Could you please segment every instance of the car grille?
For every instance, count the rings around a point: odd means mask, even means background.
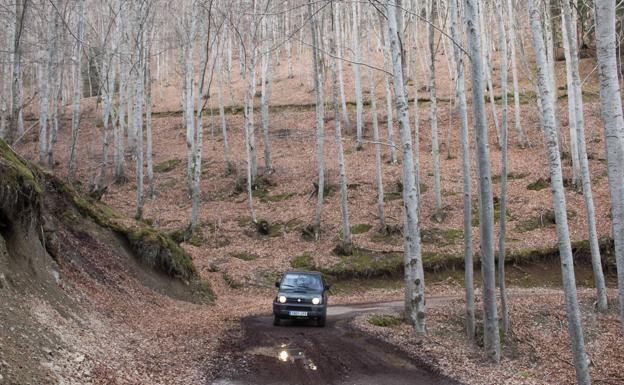
[[[286,306],[286,310],[299,311],[312,311],[312,308],[307,306]]]
[[[311,299],[302,298],[294,297],[287,297],[287,299],[286,303],[293,303],[308,304],[312,304]]]

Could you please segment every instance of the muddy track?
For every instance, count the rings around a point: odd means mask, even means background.
[[[212,385],[283,385],[287,384],[306,385],[334,384],[339,385],[399,385],[403,384],[422,385],[459,385],[459,383],[435,373],[424,364],[416,361],[389,344],[357,331],[350,326],[350,320],[360,313],[383,309],[401,309],[402,301],[375,304],[330,307],[326,327],[321,328],[305,322],[282,321],[282,326],[272,326],[272,316],[266,315],[250,317],[242,321],[243,337],[230,345],[222,347],[221,356],[229,359],[222,366],[230,366],[219,374]]]

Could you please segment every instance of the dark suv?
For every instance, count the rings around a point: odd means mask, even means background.
[[[273,325],[279,325],[281,319],[311,319],[315,320],[318,326],[325,327],[327,308],[327,291],[331,287],[325,281],[320,273],[316,272],[285,272],[281,279],[275,282],[276,287],[279,289],[273,303]]]

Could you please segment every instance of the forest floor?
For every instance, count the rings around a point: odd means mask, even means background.
[[[558,283],[557,259],[535,263],[532,251],[557,245],[546,157],[535,99],[522,100],[522,121],[533,147],[525,149],[516,147],[512,124],[510,130],[508,227],[507,248],[520,257],[510,263],[512,335],[505,339],[502,365],[488,365],[480,348],[463,337],[462,271],[456,262],[463,252],[462,199],[462,174],[457,111],[444,101],[439,104],[438,121],[441,146],[441,173],[444,219],[440,224],[434,220],[433,182],[428,104],[420,105],[421,224],[428,296],[446,295],[451,298],[445,306],[432,306],[428,314],[429,339],[417,339],[410,327],[400,322],[396,310],[384,309],[386,315],[356,314],[341,316],[325,330],[285,326],[273,337],[266,323],[274,293],[273,282],[280,273],[291,268],[319,268],[358,279],[337,281],[331,303],[343,304],[401,300],[402,282],[391,277],[402,264],[401,233],[379,234],[374,177],[374,146],[370,144],[356,152],[353,128],[347,127],[344,138],[352,230],[357,253],[352,258],[333,253],[341,237],[337,160],[333,138],[334,121],[326,122],[326,159],[329,188],[323,213],[321,238],[314,242],[302,232],[314,217],[315,144],[313,94],[308,85],[299,85],[299,79],[285,79],[281,65],[274,87],[274,106],[292,104],[271,114],[271,153],[275,172],[262,176],[266,184],[254,191],[254,203],[258,218],[269,222],[269,234],[260,234],[250,220],[246,196],[241,190],[245,172],[243,117],[239,114],[226,115],[235,168],[228,172],[224,158],[218,116],[206,117],[199,232],[181,244],[192,256],[201,276],[210,281],[218,300],[212,305],[187,304],[125,282],[117,292],[98,287],[80,294],[89,277],[75,277],[73,294],[98,311],[87,318],[67,318],[35,301],[26,303],[73,349],[45,356],[45,362],[60,383],[210,383],[218,377],[243,380],[251,378],[271,359],[260,351],[258,361],[247,362],[235,351],[279,342],[279,336],[301,338],[310,331],[310,339],[294,340],[303,345],[331,340],[348,341],[358,335],[372,336],[372,347],[383,341],[393,345],[389,366],[412,360],[466,384],[573,384],[563,299]],[[185,127],[179,112],[179,97],[169,85],[155,105],[154,131],[155,197],[145,200],[144,221],[168,233],[185,228],[190,220],[191,204],[187,189]],[[580,289],[591,369],[596,383],[615,384],[624,381],[614,365],[624,359],[624,340],[613,311],[600,315],[593,310],[591,288]],[[610,205],[599,106],[595,97],[588,97],[585,117],[598,231],[603,238],[610,235]],[[79,135],[77,187],[86,193],[100,162],[100,129],[93,98],[87,102]],[[403,217],[399,183],[402,166],[389,164],[389,148],[383,147],[383,176],[386,195],[386,218],[391,228],[400,229]],[[134,161],[129,155],[126,160],[127,184],[111,184],[101,200],[130,217],[135,211]],[[577,243],[586,239],[587,226],[582,194],[572,188],[566,189],[571,237]],[[65,177],[69,155],[70,124],[63,122],[56,149],[56,174]],[[559,103],[565,175],[569,178],[567,107],[563,100]],[[500,156],[490,118],[494,194],[498,201],[500,186]],[[36,158],[36,135],[27,134],[17,150],[28,159]],[[591,271],[581,265],[576,273],[580,287],[591,287]],[[16,365],[17,361],[0,362],[0,381]],[[371,112],[365,109],[366,140],[370,140]],[[263,146],[257,125],[258,163],[262,167]],[[384,136],[387,128],[385,112],[380,112],[380,129]],[[251,369],[233,378],[225,369]],[[244,87],[235,78],[233,101]],[[471,234],[478,245],[476,210]],[[612,262],[607,263],[608,283],[613,287]],[[442,83],[440,95],[451,90]],[[325,359],[313,353],[315,364]],[[346,380],[339,372],[335,383]],[[365,349],[369,342],[356,342]],[[330,356],[342,363],[336,352]],[[592,69],[585,63],[584,74]],[[271,368],[279,364],[275,356]]]

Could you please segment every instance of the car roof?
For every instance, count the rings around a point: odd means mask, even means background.
[[[300,274],[317,275],[323,275],[319,272],[315,271],[287,271],[283,273],[284,275],[289,274]]]

